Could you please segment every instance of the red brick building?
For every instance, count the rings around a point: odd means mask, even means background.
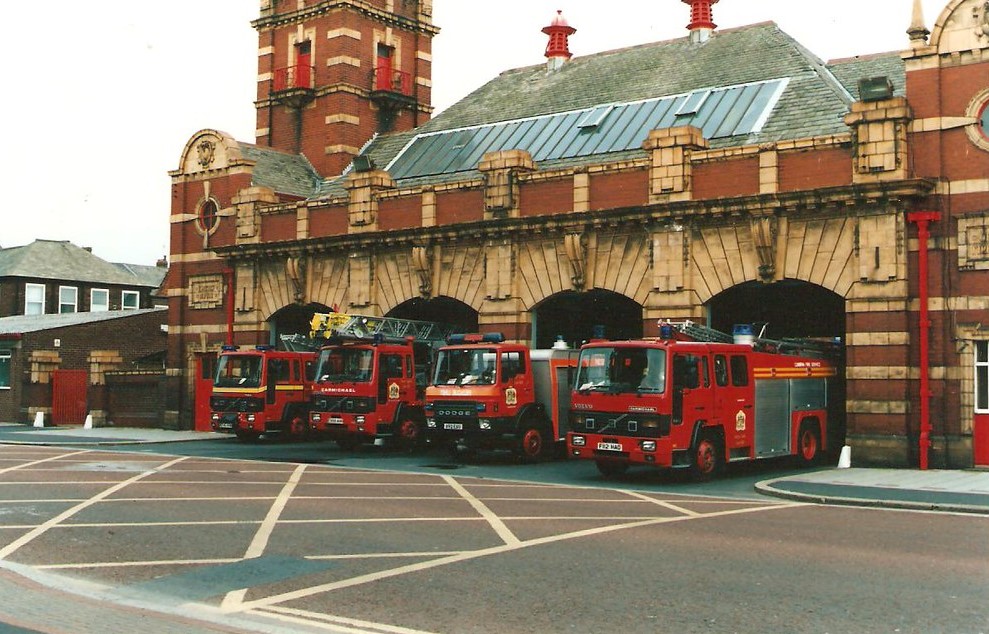
[[[989,10],[983,0],[952,0],[928,30],[917,2],[903,51],[823,62],[771,23],[717,29],[710,0],[686,0],[691,21],[683,38],[572,58],[567,44],[576,31],[559,15],[547,25],[547,64],[508,70],[431,120],[431,2],[300,0],[294,3],[263,2],[258,20],[259,58],[256,140],[250,144],[209,128],[191,137],[172,176],[169,366],[176,398],[166,415],[173,424],[191,428],[198,360],[229,340],[241,344],[277,342],[279,333],[303,331],[314,310],[446,320],[545,347],[559,335],[576,345],[600,325],[614,338],[656,334],[658,319],[693,319],[724,329],[741,322],[765,322],[768,336],[839,336],[847,346],[840,396],[844,416],[831,443],[849,443],[859,463],[959,466],[989,463],[989,75]],[[686,20],[687,6],[655,8]]]

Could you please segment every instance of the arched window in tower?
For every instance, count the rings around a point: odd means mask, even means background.
[[[982,104],[982,108],[978,118],[979,122],[979,128],[982,135],[989,142],[989,100],[987,100]]]
[[[203,234],[208,235],[212,233],[216,228],[218,223],[218,205],[214,199],[208,197],[201,205],[199,209],[198,218],[197,222],[199,231]]]

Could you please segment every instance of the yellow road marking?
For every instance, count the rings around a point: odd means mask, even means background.
[[[492,528],[507,545],[512,546],[520,544],[520,541],[504,523],[501,518],[453,478],[449,476],[442,476],[448,485],[456,491],[462,497],[490,524]]]

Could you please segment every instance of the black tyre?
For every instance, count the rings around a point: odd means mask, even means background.
[[[545,458],[550,448],[550,444],[549,436],[543,426],[535,423],[529,423],[524,426],[519,438],[518,451],[521,457],[524,462],[537,462]]]
[[[719,474],[724,465],[723,456],[724,447],[719,435],[713,432],[702,431],[691,451],[690,476],[696,481],[706,481]]]
[[[394,436],[398,448],[407,451],[413,451],[422,447],[425,441],[423,428],[420,422],[409,418],[399,422],[395,426]]]
[[[811,465],[815,464],[820,460],[821,454],[821,436],[819,426],[814,422],[806,421],[801,424],[797,439],[797,457],[800,462],[805,465]]]

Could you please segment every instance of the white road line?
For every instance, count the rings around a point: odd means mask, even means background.
[[[132,561],[122,562],[99,562],[33,565],[32,568],[51,570],[121,568],[156,566],[207,565],[218,565],[243,562],[243,558],[230,558],[171,560]],[[305,555],[303,559],[312,561],[345,560],[398,559],[407,558],[418,558],[444,556],[463,553],[465,551],[426,551],[424,552],[389,552],[335,555]]]
[[[374,582],[381,580],[430,569],[530,547],[603,534],[616,531],[684,521],[694,521],[731,515],[787,509],[806,505],[798,503],[781,505],[760,506],[722,511],[699,516],[680,515],[676,517],[651,519],[588,529],[539,538],[511,545],[499,546],[442,557],[429,561],[416,563],[345,579],[242,603],[237,606],[221,606],[222,611],[233,612],[259,609],[315,595]]]
[[[465,488],[453,478],[449,476],[443,476],[443,479],[462,497],[490,524],[492,528],[507,545],[512,546],[520,544],[521,542],[504,523],[499,516],[489,509],[485,504],[475,497]]]
[[[88,450],[80,450],[53,456],[46,458],[1,469],[0,470],[0,475],[2,475],[15,470],[29,470],[36,465],[62,459],[80,454],[88,453]]]
[[[691,516],[697,516],[702,514],[679,506],[662,500],[659,500],[637,492],[628,490],[620,490],[621,492],[644,501],[663,507],[676,512]]]
[[[401,634],[431,634],[425,631],[396,626],[371,622],[350,618],[290,608],[272,606],[256,612],[268,615],[277,615],[293,622],[302,623],[313,625],[323,622],[337,626],[348,626],[362,628],[357,630],[347,629],[341,630],[347,632]],[[295,619],[291,617],[300,617]]]
[[[289,479],[270,508],[267,515],[261,524],[245,554],[243,559],[250,559],[260,557],[264,552],[273,531],[278,522],[280,516],[301,479],[306,467],[305,463],[296,467]],[[228,592],[224,598],[221,607],[236,606],[242,602],[248,588],[244,588]]]
[[[0,550],[0,559],[6,559],[20,548],[29,543],[66,519],[91,506],[133,483],[157,472],[165,470],[172,466],[181,462],[187,458],[180,457],[152,469],[136,475],[124,481],[118,483],[36,527],[21,537]]]

